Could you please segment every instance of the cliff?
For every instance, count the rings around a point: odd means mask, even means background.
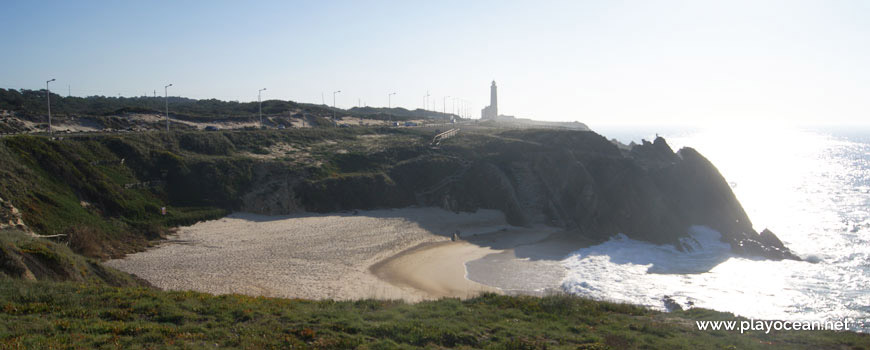
[[[498,209],[505,213],[508,221],[515,225],[545,224],[563,227],[585,238],[603,239],[621,232],[631,238],[662,244],[673,244],[682,249],[692,249],[679,243],[692,225],[705,225],[719,231],[737,254],[775,259],[797,259],[770,230],[758,233],[728,185],[715,166],[694,149],[685,148],[675,153],[662,137],[624,150],[594,132],[539,130],[517,130],[491,135],[465,135],[466,139],[448,142],[435,154],[426,154],[400,163],[388,170],[386,176],[337,178],[313,182],[304,182],[298,187],[300,206],[312,211],[327,211],[415,205],[437,206],[456,211],[473,211],[479,208]]]
[[[619,233],[644,241],[680,246],[680,241],[691,225],[705,225],[717,230],[738,254],[776,259],[798,259],[769,231],[758,233],[719,172],[707,159],[689,147],[675,153],[662,138],[623,149],[594,132],[532,129],[504,131],[490,129],[470,130],[443,142],[438,149],[429,146],[433,132],[422,129],[333,129],[272,131],[184,132],[72,137],[57,141],[31,136],[7,137],[0,142],[0,160],[9,166],[0,169],[0,194],[7,202],[6,206],[20,211],[11,224],[22,222],[37,234],[72,237],[68,243],[76,252],[101,259],[145,248],[148,241],[160,237],[168,227],[214,218],[234,210],[274,215],[306,211],[320,212],[413,206],[436,206],[456,211],[472,211],[482,208],[501,210],[512,225],[546,224],[565,228],[577,236],[602,240]],[[160,215],[160,207],[168,207],[167,215]]]
[[[512,147],[497,147],[510,151],[493,153],[477,160],[483,173],[471,172],[467,179],[445,194],[467,193],[472,202],[486,203],[489,196],[473,189],[480,188],[488,178],[495,178],[505,189],[497,205],[517,224],[536,222],[554,223],[575,230],[577,234],[599,237],[622,233],[632,238],[657,243],[673,244],[682,249],[679,240],[692,225],[706,225],[720,232],[736,253],[751,256],[760,256],[773,259],[797,259],[768,229],[761,234],[754,230],[750,220],[716,167],[694,149],[684,148],[675,154],[662,137],[651,143],[646,142],[625,151],[593,132],[518,131],[501,134],[502,138],[516,138]]]

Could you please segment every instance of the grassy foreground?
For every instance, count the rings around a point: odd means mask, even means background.
[[[450,299],[412,304],[389,301],[317,301],[225,295],[217,296],[194,292],[167,292],[144,288],[119,288],[102,285],[0,279],[0,349],[154,349],[158,348],[203,349],[226,348],[253,349],[408,349],[416,348],[503,349],[870,349],[870,336],[848,332],[774,332],[770,333],[704,332],[694,329],[695,319],[725,320],[734,319],[733,315],[700,309],[668,314],[628,305],[599,302],[569,296],[535,297],[513,297],[490,294],[463,301]]]

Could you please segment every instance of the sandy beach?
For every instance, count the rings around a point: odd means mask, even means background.
[[[227,217],[180,228],[176,234],[155,248],[120,259],[107,261],[106,265],[135,274],[160,288],[171,290],[193,290],[217,294],[237,293],[250,295],[318,299],[356,299],[371,298],[415,301],[445,297],[471,297],[483,292],[537,293],[558,286],[564,270],[556,259],[565,251],[563,242],[552,242],[558,229],[547,227],[514,227],[507,224],[502,213],[492,210],[480,210],[475,213],[455,213],[435,208],[405,208],[322,215],[266,216],[237,212]],[[454,242],[450,238],[457,229],[463,238]]]

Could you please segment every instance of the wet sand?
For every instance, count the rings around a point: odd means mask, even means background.
[[[463,298],[472,297],[484,292],[503,293],[498,283],[489,284],[483,279],[472,276],[467,266],[475,263],[488,266],[479,274],[492,274],[497,279],[512,279],[519,272],[506,267],[498,261],[492,262],[487,257],[503,254],[512,254],[515,247],[533,245],[545,240],[557,230],[549,227],[536,227],[530,228],[510,227],[498,231],[471,236],[466,236],[455,242],[426,243],[410,249],[373,265],[370,269],[373,274],[392,285],[406,289],[424,291],[431,297],[458,297]],[[547,279],[551,286],[555,286],[561,281],[563,269],[549,275],[554,279]],[[534,289],[526,288],[517,288],[511,292],[522,292],[535,293]],[[529,265],[520,268],[537,267]],[[532,271],[525,271],[533,274],[538,272]],[[523,284],[521,280],[514,284]]]
[[[469,261],[466,265],[468,279],[478,283],[498,288],[501,292],[509,294],[544,295],[556,293],[562,293],[561,284],[567,269],[560,263],[566,256],[579,249],[595,243],[590,241],[584,241],[567,237],[571,234],[564,232],[551,232],[542,238],[533,241],[529,240],[518,242],[500,238],[488,243],[505,248],[475,260]],[[485,237],[475,237],[470,241],[480,245],[486,245]]]
[[[447,242],[429,243],[413,248],[373,265],[370,270],[373,274],[389,284],[410,291],[424,291],[430,298],[451,297],[458,297],[463,298],[472,297],[484,292],[501,292],[496,288],[491,287],[467,279],[465,263],[470,260],[480,258],[491,253],[489,249],[476,246],[466,242]]]

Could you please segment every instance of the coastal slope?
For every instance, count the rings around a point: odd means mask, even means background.
[[[97,258],[117,257],[146,247],[148,242],[165,235],[167,228],[220,217],[232,212],[277,215],[431,206],[461,213],[491,208],[503,212],[508,223],[517,226],[547,225],[570,231],[577,239],[601,241],[620,233],[635,239],[689,249],[692,244],[685,244],[689,226],[704,225],[719,231],[737,254],[775,259],[797,259],[771,231],[757,232],[723,177],[709,161],[689,147],[674,153],[663,139],[623,147],[591,131],[539,129],[513,130],[470,128],[432,148],[433,129],[358,128],[336,129],[188,132],[76,136],[53,141],[35,136],[11,136],[0,141],[0,160],[11,166],[0,169],[0,195],[21,212],[23,222],[39,235],[66,235],[77,252]]]

